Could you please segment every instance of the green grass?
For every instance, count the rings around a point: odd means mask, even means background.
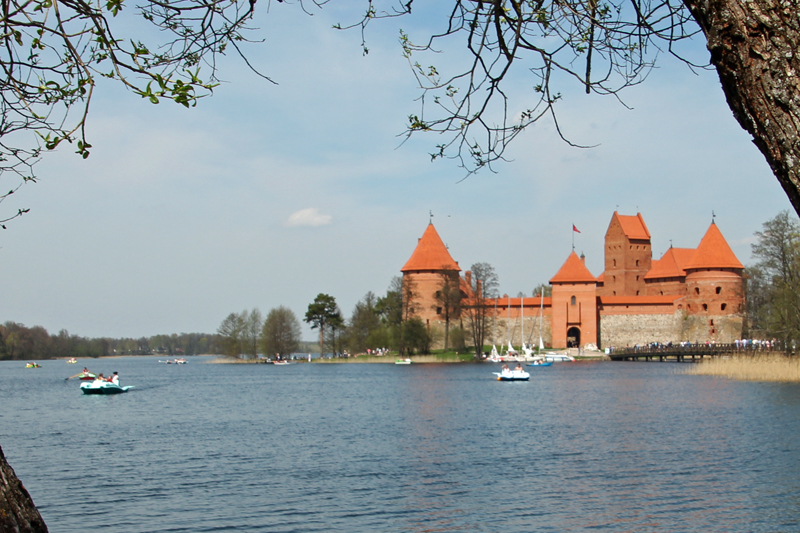
[[[474,354],[470,353],[465,353],[459,354],[454,351],[435,350],[430,354],[409,356],[414,363],[466,363],[474,361]],[[393,364],[396,360],[402,358],[396,353],[390,353],[389,355],[378,357],[361,355],[357,357],[325,359],[324,360],[314,359],[313,362],[325,364],[336,363],[376,363]]]

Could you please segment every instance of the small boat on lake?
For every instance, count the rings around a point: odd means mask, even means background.
[[[285,360],[277,360],[273,361],[274,366],[275,365],[289,365],[290,363],[289,361]]]
[[[497,377],[497,381],[528,381],[531,375],[520,367],[515,369],[503,368],[501,372],[493,372]]]
[[[394,364],[399,365],[408,365],[412,364],[412,360],[409,358],[407,358],[402,360],[398,359],[396,360]]]
[[[119,385],[111,382],[98,380],[95,380],[91,382],[84,382],[80,384],[81,391],[85,394],[115,394],[124,393],[133,388],[133,386],[128,386],[122,387]]]
[[[575,358],[569,354],[547,353],[544,356],[546,362],[574,362]]]
[[[26,368],[39,368],[42,366],[37,363],[27,363],[26,366]]]
[[[66,361],[68,365],[69,364],[75,364],[77,363],[77,359],[73,358],[71,358]]]
[[[537,360],[532,363],[527,364],[527,366],[531,367],[535,366],[536,367],[547,367],[552,366],[553,362],[552,361],[546,362],[548,361],[541,361]]]
[[[86,369],[85,367],[83,371],[75,375],[65,378],[65,380],[69,380],[73,378],[77,378],[81,381],[94,381],[97,377],[96,375],[90,372]]]

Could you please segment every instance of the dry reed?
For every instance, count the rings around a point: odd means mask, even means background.
[[[691,366],[686,373],[696,375],[718,376],[736,380],[751,381],[794,382],[800,382],[800,358],[792,357],[776,354],[768,354],[756,356],[732,356],[728,358],[716,358],[702,361]]]

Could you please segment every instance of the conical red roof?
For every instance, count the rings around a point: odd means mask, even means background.
[[[550,279],[550,283],[564,283],[587,282],[596,282],[596,278],[592,275],[578,256],[573,251],[554,277]]]
[[[666,278],[685,277],[686,273],[684,269],[685,265],[690,261],[696,251],[695,249],[681,248],[673,248],[671,247],[663,256],[660,260],[652,261],[650,271],[645,275],[645,279],[655,279]]]
[[[735,255],[715,223],[712,223],[697,248],[692,258],[684,268],[685,270],[729,268],[742,269],[744,268]]]
[[[401,272],[425,270],[441,271],[448,270],[460,271],[460,267],[452,258],[443,242],[439,236],[432,223],[430,223],[423,234],[410,258],[401,270]]]

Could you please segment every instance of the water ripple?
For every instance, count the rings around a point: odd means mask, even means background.
[[[51,532],[324,532],[669,531],[794,531],[800,529],[800,388],[792,385],[740,383],[676,373],[673,365],[622,363],[556,365],[532,376],[531,382],[504,384],[492,380],[490,366],[297,365],[281,368],[258,365],[159,365],[151,358],[125,358],[97,371],[120,370],[124,383],[136,385],[130,394],[108,397],[83,396],[75,383],[63,383],[68,370],[52,361],[35,373],[18,369],[19,363],[0,361],[0,421],[0,446],[38,504]]]

